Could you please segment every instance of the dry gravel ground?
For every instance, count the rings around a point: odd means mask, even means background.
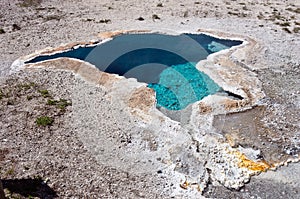
[[[3,98],[1,100],[1,155],[1,174],[4,186],[24,196],[30,196],[42,198],[51,198],[58,196],[61,198],[81,198],[85,197],[90,198],[124,198],[122,197],[134,198],[146,195],[152,198],[158,198],[162,193],[153,188],[158,184],[164,184],[158,179],[151,177],[142,175],[132,175],[126,172],[119,171],[113,168],[104,166],[96,161],[86,149],[78,137],[72,125],[72,109],[70,97],[76,86],[85,82],[76,81],[73,74],[63,72],[59,74],[54,73],[50,82],[45,74],[50,74],[46,71],[36,73],[17,75],[6,79],[1,88]],[[36,120],[42,116],[46,116],[53,119],[52,125],[37,125]],[[66,80],[69,83],[60,88],[57,86],[62,79]],[[67,103],[61,104],[53,104],[48,100],[57,101],[66,100]],[[16,180],[14,185],[9,179]],[[44,90],[48,90],[48,94],[44,95]],[[21,182],[21,179],[25,179],[29,182]],[[34,180],[40,180],[40,183],[34,183]],[[10,197],[10,192],[6,194]],[[19,197],[18,194],[12,196]],[[32,186],[26,186],[27,183]]]
[[[249,143],[238,139],[238,144],[249,144],[267,151],[262,142],[270,146],[277,146],[278,150],[268,156],[278,161],[280,154],[292,156],[299,154],[300,137],[299,122],[300,97],[299,93],[300,67],[299,51],[300,47],[300,5],[298,0],[282,1],[269,0],[261,1],[241,1],[237,0],[199,1],[149,1],[141,3],[137,0],[116,1],[98,0],[77,1],[71,0],[62,1],[54,0],[0,0],[0,39],[1,43],[0,56],[1,95],[0,106],[0,159],[1,175],[7,195],[12,197],[6,190],[15,190],[13,196],[24,198],[30,196],[41,198],[85,198],[169,198],[164,188],[166,181],[158,174],[152,175],[139,173],[135,174],[125,172],[98,161],[82,142],[78,135],[78,130],[73,125],[72,114],[73,104],[61,109],[56,105],[48,105],[48,99],[60,100],[64,99],[71,103],[75,92],[81,89],[90,90],[91,97],[104,95],[100,88],[96,88],[74,77],[73,73],[49,71],[26,72],[8,77],[9,68],[13,61],[19,57],[49,46],[55,47],[62,43],[68,43],[76,41],[87,41],[95,38],[99,32],[123,29],[164,29],[182,31],[195,31],[200,28],[234,33],[252,37],[263,46],[260,56],[241,61],[250,66],[262,82],[266,97],[261,103],[266,106],[266,114],[262,116],[261,122],[268,125],[271,134],[261,138],[257,142]],[[276,172],[270,171],[255,177],[239,191],[229,190],[221,186],[209,185],[204,193],[204,197],[221,198],[300,198],[299,185],[300,168],[298,162],[278,169]],[[46,115],[54,119],[52,126],[38,126],[35,121],[38,117]],[[247,116],[243,115],[244,121],[228,123],[228,128],[235,128],[248,122]],[[102,123],[108,129],[115,124],[108,123],[110,115],[104,113]],[[49,90],[49,96],[43,96],[39,90]],[[111,106],[108,102],[102,100],[101,108]],[[226,119],[231,122],[235,115],[228,115]],[[245,132],[241,131],[237,137],[246,137]],[[258,137],[256,130],[249,137]],[[261,124],[254,124],[254,128],[261,128]],[[126,135],[122,135],[127,143],[129,139]],[[86,132],[94,131],[86,126]],[[84,129],[81,125],[80,130]]]

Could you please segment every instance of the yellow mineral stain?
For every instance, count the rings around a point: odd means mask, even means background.
[[[236,144],[235,139],[232,135],[228,134],[225,134],[225,138],[226,138],[228,142],[231,147],[236,147]]]
[[[187,189],[189,185],[189,183],[185,180],[181,185],[180,183],[180,187],[183,189]]]
[[[246,168],[253,171],[257,171],[264,172],[273,167],[272,166],[264,160],[256,161],[251,160],[248,158],[242,153],[238,151],[235,151],[234,154],[235,155],[239,158],[238,166],[241,168]]]
[[[186,180],[181,184],[180,185],[180,186],[182,189],[186,189],[190,188],[195,189],[199,192],[202,192],[202,189],[201,189],[199,184],[195,182],[193,183],[191,183]]]

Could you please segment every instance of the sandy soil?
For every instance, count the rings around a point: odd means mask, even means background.
[[[63,198],[194,198],[201,197],[199,192],[181,188],[176,180],[172,180],[172,172],[168,174],[164,161],[165,149],[155,142],[156,131],[164,133],[172,128],[177,128],[174,122],[170,122],[170,128],[153,126],[149,127],[134,117],[129,117],[112,101],[104,88],[85,82],[72,73],[66,71],[40,70],[8,75],[12,62],[20,57],[47,47],[56,47],[63,43],[96,40],[98,33],[117,30],[168,30],[168,32],[195,32],[199,29],[233,33],[250,37],[259,43],[259,53],[238,61],[254,72],[262,83],[262,88],[266,95],[257,105],[263,105],[263,109],[254,109],[248,112],[219,115],[214,118],[214,127],[224,136],[233,138],[233,145],[259,149],[266,160],[272,163],[298,158],[300,147],[299,111],[300,107],[299,83],[300,71],[300,5],[298,0],[280,1],[271,0],[259,1],[241,1],[237,0],[199,1],[149,1],[142,3],[136,0],[117,1],[95,0],[79,1],[37,0],[7,1],[1,0],[0,5],[0,39],[1,43],[0,56],[1,95],[3,99],[0,104],[1,113],[0,142],[0,174],[7,196],[50,198],[56,197]],[[209,158],[196,161],[188,159],[190,170],[176,169],[180,173],[189,176],[199,165],[199,171],[204,172],[202,196],[216,198],[299,198],[299,162],[252,177],[250,182],[237,191],[224,188],[230,186],[211,173],[209,164],[203,163]],[[46,114],[55,119],[52,126],[41,127],[36,125],[36,118]],[[49,99],[66,99],[73,104],[62,110],[47,103]],[[207,156],[213,147],[211,143],[200,149],[202,155]],[[171,153],[171,161],[176,162],[178,152]],[[39,90],[49,90],[50,96],[43,96]],[[149,157],[143,153],[139,154],[138,150],[149,151]],[[28,189],[24,191],[25,184],[32,184]],[[189,136],[183,137],[181,141],[190,140]],[[185,144],[193,150],[193,144]],[[190,131],[182,127],[182,132]]]

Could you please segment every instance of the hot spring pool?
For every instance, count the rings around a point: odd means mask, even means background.
[[[163,107],[170,110],[182,110],[190,104],[200,100],[206,96],[218,92],[221,88],[211,79],[205,74],[196,69],[196,63],[205,58],[210,54],[241,44],[241,41],[220,39],[202,34],[193,34],[169,35],[151,33],[147,34],[124,34],[94,46],[89,46],[74,48],[64,52],[60,52],[49,55],[41,55],[24,63],[35,63],[55,58],[66,57],[78,59],[88,62],[96,66],[100,70],[108,73],[112,73],[131,78],[135,78],[140,82],[148,83],[148,87],[154,89],[156,93],[157,103],[157,107]]]

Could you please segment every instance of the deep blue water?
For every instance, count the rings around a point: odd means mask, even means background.
[[[119,74],[128,78],[136,78],[138,81],[148,83],[148,86],[156,91],[157,105],[172,110],[179,110],[184,108],[188,105],[216,92],[220,89],[208,76],[202,73],[195,68],[195,63],[206,58],[209,54],[241,44],[241,41],[219,39],[203,34],[183,34],[176,36],[157,34],[125,34],[114,38],[114,39],[96,46],[90,47],[81,47],[64,52],[58,53],[51,55],[43,55],[30,60],[25,63],[33,63],[63,57],[75,58],[89,62],[104,72]]]

